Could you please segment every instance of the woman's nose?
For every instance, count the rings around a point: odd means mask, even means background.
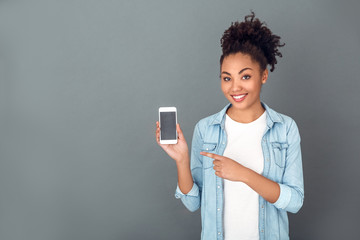
[[[242,88],[240,80],[237,79],[233,81],[232,86],[232,91],[235,92],[241,90],[242,90]]]

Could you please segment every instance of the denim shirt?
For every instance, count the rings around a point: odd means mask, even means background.
[[[259,235],[261,240],[270,240],[289,239],[289,228],[287,212],[296,213],[302,207],[304,198],[304,191],[302,161],[300,142],[300,137],[297,125],[291,117],[278,113],[266,105],[265,103],[261,102],[266,111],[266,129],[261,142],[264,160],[264,167],[262,175],[267,178],[278,183],[280,187],[280,194],[278,199],[274,204],[267,201],[259,195]],[[201,221],[202,225],[201,240],[207,240],[224,239],[223,216],[223,210],[224,198],[223,189],[224,183],[223,179],[215,175],[215,171],[213,168],[213,159],[199,154],[202,151],[211,152],[222,156],[227,143],[227,136],[225,130],[225,118],[226,110],[232,105],[229,102],[220,112],[200,120],[195,127],[192,141],[191,158],[190,168],[194,183],[191,190],[186,194],[182,193],[178,185],[175,191],[175,198],[180,198],[182,202],[189,211],[193,212],[201,207]]]

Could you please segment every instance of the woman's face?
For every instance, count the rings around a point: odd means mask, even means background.
[[[235,109],[243,111],[244,110],[248,110],[255,109],[261,106],[260,99],[260,93],[262,85],[267,81],[268,71],[266,68],[261,74],[260,65],[255,61],[253,61],[250,55],[241,53],[240,52],[235,54],[230,54],[229,56],[225,57],[221,66],[221,72],[220,76],[221,80],[221,88],[225,96],[229,101]]]

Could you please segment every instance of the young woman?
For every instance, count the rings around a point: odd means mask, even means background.
[[[295,121],[288,116],[277,112],[260,100],[261,86],[266,83],[268,78],[267,64],[271,67],[270,71],[274,71],[274,66],[277,62],[276,56],[283,57],[277,48],[285,45],[280,43],[280,37],[272,33],[253,13],[242,22],[234,22],[224,33],[221,40],[222,54],[220,61],[220,68],[221,88],[229,103],[218,113],[202,119],[195,125],[190,159],[187,144],[179,124],[177,128],[179,138],[177,145],[162,145],[159,141],[159,123],[157,122],[156,138],[158,143],[170,157],[175,160],[178,171],[178,184],[174,196],[181,199],[183,203],[190,211],[194,211],[201,207],[202,228],[201,239],[207,240],[218,239],[235,240],[242,239],[275,239],[289,239],[289,232],[287,212],[297,213],[303,204],[304,194],[302,162],[299,131]]]

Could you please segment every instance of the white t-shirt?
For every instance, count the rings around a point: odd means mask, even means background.
[[[224,240],[250,240],[259,239],[258,218],[259,220],[259,195],[245,183],[224,179]],[[225,128],[227,135],[227,145],[223,155],[232,159],[260,174],[263,172],[264,162],[261,141],[266,128],[266,110],[258,119],[248,123],[240,123],[233,120],[226,114],[225,124]]]

